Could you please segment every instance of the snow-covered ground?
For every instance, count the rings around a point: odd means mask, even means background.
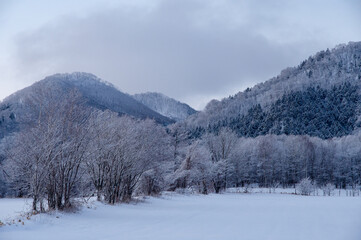
[[[32,203],[30,199],[11,199],[7,198],[3,199],[0,198],[0,220],[2,223],[6,223],[11,221],[15,219],[31,209],[31,203]],[[0,240],[2,240],[1,237]]]
[[[156,240],[186,240],[190,239],[199,240],[203,239],[210,240],[256,239],[295,240],[299,239],[316,240],[361,240],[361,197],[355,197],[335,196],[331,197],[315,196],[299,196],[288,194],[253,193],[249,194],[227,193],[219,195],[212,194],[207,196],[199,195],[187,195],[167,194],[160,198],[151,198],[137,204],[124,204],[116,206],[109,206],[99,203],[94,203],[92,208],[85,208],[77,213],[61,214],[57,213],[36,215],[30,220],[25,220],[24,225],[17,224],[0,228],[0,240],[24,239],[29,240],[85,239],[90,240],[131,239],[145,240],[149,239]],[[18,202],[14,204],[10,203],[17,200],[0,200],[0,209],[7,208],[11,205],[15,206]]]

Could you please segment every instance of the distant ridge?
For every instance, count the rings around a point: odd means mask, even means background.
[[[188,105],[180,102],[172,98],[166,96],[160,93],[152,92],[148,92],[146,93],[136,94],[132,96],[138,101],[160,114],[176,121],[180,121],[185,119],[189,116],[197,112],[197,111],[192,108]]]
[[[124,93],[115,88],[112,84],[104,81],[92,74],[79,72],[72,73],[56,74],[37,82],[29,87],[23,89],[11,95],[2,101],[0,105],[0,138],[11,132],[18,130],[20,123],[20,125],[33,120],[27,118],[26,110],[23,104],[23,99],[39,98],[36,93],[37,89],[42,89],[46,91],[60,94],[74,90],[81,94],[81,97],[88,106],[97,108],[103,110],[110,110],[118,113],[121,115],[125,114],[142,119],[150,118],[161,124],[166,125],[174,122],[174,120],[168,118],[156,112]],[[40,99],[40,101],[46,101],[46,99]]]
[[[305,107],[303,99],[297,106],[297,100],[291,104],[284,101],[291,100],[296,92],[300,97],[312,96],[311,92],[305,93],[314,89],[320,88],[319,92],[325,92],[331,95],[325,96],[323,101],[312,102],[307,102],[308,106],[315,106],[315,109],[325,109],[319,104],[340,103],[335,108],[332,116],[340,131],[325,128],[323,133],[311,132],[303,129],[288,134],[309,134],[315,136],[326,137],[341,136],[349,133],[359,128],[361,119],[360,103],[361,81],[361,42],[351,42],[347,44],[339,45],[333,49],[321,51],[301,62],[298,66],[285,69],[277,76],[265,82],[256,85],[221,101],[213,100],[206,106],[205,110],[188,118],[187,123],[198,135],[206,131],[215,131],[223,126],[228,126],[234,129],[240,136],[255,136],[274,133],[281,134],[287,133],[284,129],[296,128],[296,122],[301,123],[289,111],[301,111],[298,107]],[[302,124],[309,129],[313,129],[307,123],[316,117],[315,124],[322,121],[316,110],[314,117],[305,118]],[[339,101],[329,99],[336,96],[337,92],[334,88],[343,87],[349,89],[337,90],[345,96],[338,95]],[[341,106],[348,106],[347,115],[350,119],[344,119],[343,112],[336,109],[339,108],[346,109]],[[283,101],[282,107],[276,105],[278,100]],[[257,122],[268,121],[266,126]],[[318,112],[324,116],[329,116],[324,112]],[[284,112],[274,112],[276,108]],[[272,115],[271,108],[277,117]],[[251,125],[253,129],[245,129]],[[332,121],[327,125],[332,126]],[[296,108],[291,109],[291,105]],[[249,135],[249,131],[254,132]],[[259,108],[255,109],[258,104]],[[355,107],[351,107],[352,103]]]

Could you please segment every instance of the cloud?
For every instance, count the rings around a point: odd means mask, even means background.
[[[312,53],[327,47],[331,47],[341,40],[347,41],[347,37],[360,37],[360,29],[355,32],[344,30],[347,34],[340,39],[336,33],[345,22],[341,20],[337,24],[330,20],[319,21],[315,23],[310,19],[296,19],[302,16],[306,18],[306,13],[298,12],[310,8],[311,17],[318,20],[337,10],[326,6],[327,14],[317,11],[324,7],[318,1],[316,10],[309,5],[291,4],[287,1],[203,1],[177,1],[161,1],[153,6],[146,5],[122,6],[98,10],[84,17],[69,15],[48,23],[34,31],[24,32],[16,37],[16,51],[13,58],[18,78],[30,82],[41,79],[47,75],[60,72],[84,71],[93,73],[104,79],[113,83],[125,92],[133,93],[149,91],[156,91],[187,102],[198,109],[203,107],[207,101],[214,96],[227,96],[254,84],[272,77],[286,67],[295,65]],[[344,21],[349,22],[354,19],[352,14]],[[349,25],[355,31],[356,25]],[[336,25],[330,27],[328,21]],[[335,3],[333,7],[340,5]]]

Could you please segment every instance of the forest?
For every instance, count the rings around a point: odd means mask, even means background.
[[[197,137],[205,132],[216,132],[223,127],[230,127],[239,137],[256,137],[261,135],[272,134],[279,135],[283,134],[288,135],[304,135],[315,136],[324,139],[343,136],[351,134],[358,127],[357,118],[360,111],[359,106],[359,98],[358,91],[359,87],[348,82],[339,85],[335,85],[328,89],[321,88],[320,86],[314,87],[310,87],[303,91],[293,91],[285,94],[267,108],[262,108],[259,103],[249,109],[247,113],[243,115],[240,114],[235,117],[225,118],[217,123],[204,128],[198,126],[190,132],[191,136]]]
[[[166,126],[157,124],[154,120],[141,120],[109,111],[86,107],[77,91],[49,96],[46,91],[39,91],[39,96],[23,103],[30,110],[28,118],[33,120],[27,127],[3,139],[1,143],[1,196],[14,197],[30,197],[33,201],[32,207],[34,211],[61,210],[72,208],[74,198],[96,196],[98,200],[111,204],[131,201],[135,195],[156,195],[163,191],[173,191],[190,190],[201,194],[222,193],[226,188],[256,186],[271,188],[284,187],[295,187],[298,183],[307,181],[317,188],[345,188],[357,191],[361,183],[361,133],[339,137],[325,139],[316,136],[285,134],[268,134],[251,138],[240,135],[236,130],[223,125],[217,131],[201,133],[196,139],[189,136],[189,128],[182,122]],[[345,85],[330,92],[336,94],[343,91],[353,97],[351,85]],[[310,96],[310,92],[323,91],[320,100],[330,97],[327,91],[316,88],[307,90],[306,96]],[[279,108],[283,101],[294,99],[299,93],[287,96],[272,107]],[[343,100],[335,99],[342,104]]]

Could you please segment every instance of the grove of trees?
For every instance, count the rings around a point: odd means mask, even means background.
[[[165,190],[189,189],[203,194],[218,193],[230,187],[242,187],[256,184],[261,187],[294,187],[301,182],[305,187],[311,183],[324,189],[341,188],[359,188],[361,181],[361,133],[326,140],[306,135],[265,135],[252,138],[240,137],[231,128],[221,127],[215,132],[201,134],[196,138],[189,138],[188,130],[184,123],[174,124],[167,127],[157,124],[152,120],[141,120],[111,112],[85,108],[75,91],[63,96],[53,94],[46,103],[34,100],[27,103],[29,108],[34,108],[32,118],[37,119],[33,124],[6,138],[1,142],[0,167],[0,191],[3,196],[32,197],[34,211],[43,211],[55,209],[61,210],[71,208],[76,197],[96,196],[98,200],[111,204],[130,201],[136,194],[153,195]],[[36,94],[50,94],[45,91]],[[303,191],[308,194],[307,188]]]

